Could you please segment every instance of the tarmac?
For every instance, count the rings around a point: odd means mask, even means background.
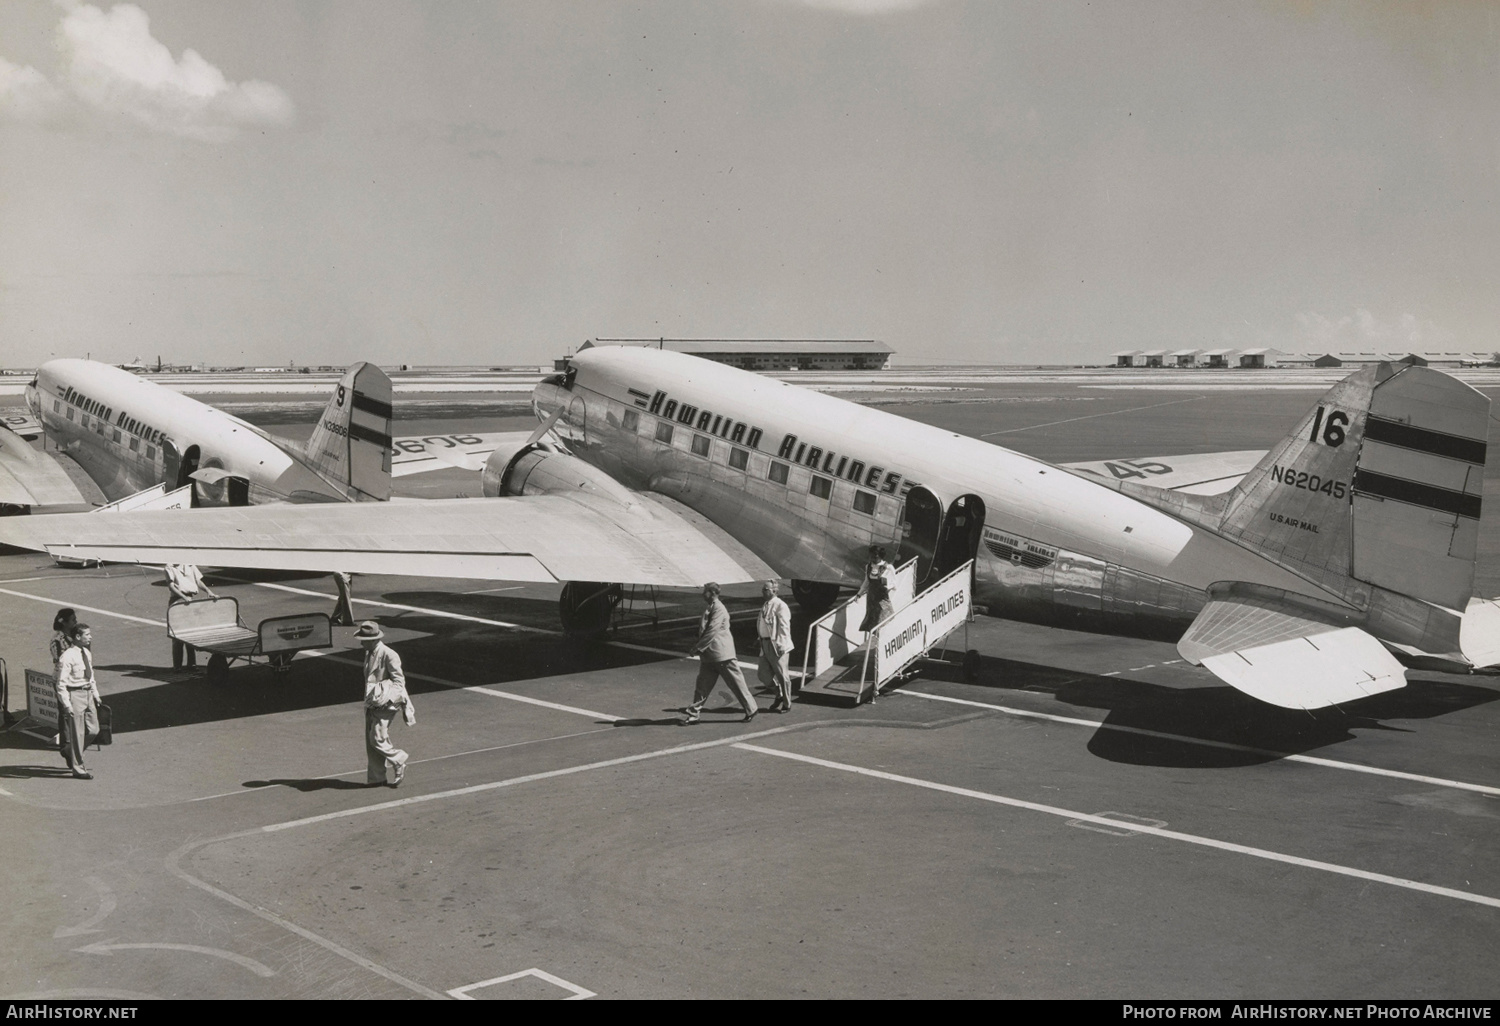
[[[722,688],[698,726],[677,726],[698,666],[685,657],[702,603],[690,592],[642,596],[607,642],[583,645],[558,633],[555,586],[383,577],[356,579],[356,615],[379,620],[407,668],[419,722],[392,732],[412,760],[401,788],[366,787],[358,649],[342,630],[332,651],[299,655],[286,675],[237,664],[223,685],[171,667],[161,571],[127,565],[68,571],[33,553],[0,554],[0,654],[9,664],[11,711],[25,710],[24,668],[46,670],[50,616],[70,604],[94,627],[97,676],[115,719],[115,743],[88,757],[95,781],[72,780],[55,749],[16,730],[0,735],[3,997],[396,998],[1345,998],[1495,998],[1494,952],[1500,937],[1499,678],[1408,671],[1408,687],[1339,709],[1297,714],[1258,704],[1181,660],[1173,646],[979,618],[959,645],[983,656],[976,680],[941,662],[871,705],[852,708],[805,699],[746,724]],[[879,392],[894,411],[1058,461],[1268,447],[1314,402],[1313,389],[1106,388],[1060,380],[963,383],[974,391]],[[239,600],[244,620],[331,606],[335,590],[326,576],[209,573],[210,586]],[[398,422],[397,433],[518,429],[523,419],[489,416],[479,399],[442,417]],[[1486,473],[1478,593],[1500,594],[1496,467]],[[397,482],[406,495],[475,494],[474,475],[450,469]],[[727,588],[743,661],[751,664],[755,587]]]

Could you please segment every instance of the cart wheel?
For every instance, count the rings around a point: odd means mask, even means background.
[[[294,653],[288,652],[279,652],[268,655],[268,662],[273,673],[279,675],[289,672]]]
[[[212,683],[221,683],[227,680],[229,672],[229,659],[221,653],[213,653],[209,658],[206,667],[206,679]]]
[[[981,662],[981,657],[978,651],[972,649],[965,652],[962,662],[962,670],[964,678],[971,681],[977,678]]]

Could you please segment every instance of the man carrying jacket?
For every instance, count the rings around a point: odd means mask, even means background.
[[[688,654],[700,656],[700,663],[693,702],[685,708],[684,726],[698,723],[702,709],[720,676],[736,695],[745,711],[744,722],[750,722],[759,710],[739,668],[727,610],[719,599],[720,585],[711,581],[702,588],[705,608],[700,620],[700,635]]]
[[[786,603],[778,597],[779,584],[775,581],[766,581],[762,587],[763,604],[757,620],[757,629],[760,652],[758,677],[762,684],[773,685],[777,695],[770,708],[772,712],[784,713],[790,711],[791,692],[787,661],[793,646],[790,623],[790,610]]]

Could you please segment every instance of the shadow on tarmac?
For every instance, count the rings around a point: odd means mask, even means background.
[[[66,766],[14,765],[0,767],[0,778],[11,779],[50,778],[72,777],[72,771]]]
[[[252,780],[243,782],[242,786],[248,788],[262,788],[274,786],[288,787],[304,793],[325,790],[363,790],[386,785],[380,784],[373,784],[335,779],[295,779],[280,778],[267,780]]]
[[[1500,692],[1446,678],[1410,678],[1407,687],[1341,706],[1311,711],[1282,709],[1257,701],[1229,686],[1171,688],[1140,681],[1084,674],[1009,660],[984,658],[974,684],[1053,695],[1061,703],[1105,711],[1104,729],[1097,730],[1087,746],[1092,755],[1124,764],[1185,768],[1226,768],[1275,762],[1281,754],[1300,754],[1354,739],[1354,729],[1400,731],[1406,729],[1384,721],[1426,719],[1497,701]],[[1147,731],[1176,737],[1148,736]]]

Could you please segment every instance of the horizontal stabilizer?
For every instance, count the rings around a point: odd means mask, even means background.
[[[1460,645],[1463,656],[1475,667],[1489,667],[1500,663],[1500,599],[1471,599],[1463,616],[1460,629]]]
[[[1372,636],[1358,628],[1349,627],[1204,658],[1203,665],[1228,684],[1258,700],[1285,708],[1309,710],[1345,703],[1403,687],[1406,682],[1402,665]]]
[[[498,433],[468,433],[398,438],[394,440],[391,472],[393,477],[400,477],[453,467],[469,470],[482,470],[486,459],[497,447],[509,444],[518,447],[528,436],[530,432],[502,432]]]
[[[1371,634],[1349,625],[1353,616],[1332,608],[1297,607],[1268,595],[1238,595],[1209,601],[1177,646],[1180,654],[1191,663],[1203,665],[1228,684],[1262,701],[1286,708],[1317,709],[1405,686],[1404,672],[1400,664]]]
[[[1246,450],[1158,457],[1143,457],[1062,464],[1065,469],[1110,483],[1126,482],[1195,495],[1215,495],[1230,491],[1265,455],[1265,450]]]

